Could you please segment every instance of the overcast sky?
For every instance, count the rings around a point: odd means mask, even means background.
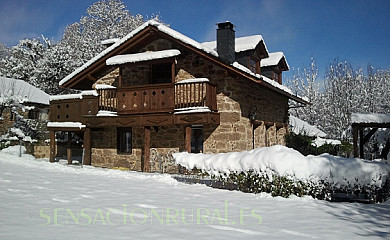
[[[171,0],[123,0],[131,14],[141,14],[145,16],[160,14],[162,20],[176,30],[200,42],[215,40],[215,31],[217,22],[229,20],[236,26],[236,37],[258,34],[262,34],[269,51],[283,51],[291,68],[309,67],[311,57],[316,58],[322,76],[327,66],[336,58],[349,61],[355,66],[365,66],[369,64],[382,69],[390,68],[390,0],[352,0],[348,1],[338,0],[301,0],[271,0],[267,1],[253,0],[195,0],[187,1]],[[0,42],[4,43],[9,46],[16,45],[21,38],[32,38],[42,35],[59,40],[66,26],[78,21],[85,14],[86,8],[97,0],[0,0]],[[291,76],[292,70],[286,75]]]

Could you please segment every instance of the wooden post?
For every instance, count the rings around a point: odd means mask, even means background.
[[[150,170],[150,155],[151,141],[150,126],[145,126],[144,129],[144,154],[142,170],[144,172],[149,172]]]
[[[186,126],[185,127],[185,151],[188,151],[186,152],[191,153],[191,135],[192,129],[190,125]]]
[[[359,140],[360,144],[359,142],[360,154],[359,153],[360,157],[360,158],[364,159],[364,142],[363,129],[359,129],[359,138],[360,142]]]
[[[68,136],[67,149],[67,158],[68,164],[72,164],[72,157],[71,142],[71,132],[68,132]]]
[[[83,164],[86,165],[91,165],[91,132],[90,128],[86,128],[84,134],[84,160]]]
[[[357,146],[358,140],[358,128],[355,126],[351,127],[353,128],[353,153],[354,157],[359,157],[358,148],[358,144]]]
[[[56,131],[50,131],[50,162],[55,162],[56,149],[55,132]]]

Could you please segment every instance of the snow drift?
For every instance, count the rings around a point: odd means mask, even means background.
[[[382,163],[368,161],[356,158],[343,158],[325,154],[318,156],[314,156],[310,155],[305,157],[296,150],[282,146],[276,144],[276,146],[253,149],[249,151],[225,153],[213,154],[192,154],[184,152],[180,153],[174,153],[173,156],[178,164],[190,170],[196,168],[208,173],[213,176],[229,175],[231,173],[247,173],[251,171],[261,175],[266,175],[271,182],[274,176],[285,176],[293,180],[311,183],[326,182],[331,184],[335,187],[340,188],[352,185],[354,186],[363,187],[368,185],[372,186],[381,187],[385,184],[386,179],[390,178],[390,166]]]

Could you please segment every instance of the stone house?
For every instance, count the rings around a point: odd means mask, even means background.
[[[60,82],[60,87],[82,90],[80,94],[53,96],[50,103],[50,121],[48,125],[51,137],[51,162],[55,161],[55,140],[56,132],[68,132],[69,136],[78,135],[83,139],[84,155],[84,163],[104,167],[123,167],[138,171],[174,171],[178,170],[169,162],[171,153],[180,151],[214,153],[248,150],[252,148],[284,143],[284,136],[287,132],[289,99],[306,105],[307,101],[295,95],[281,83],[281,72],[289,69],[284,55],[268,64],[267,72],[274,71],[280,78],[274,79],[262,75],[262,61],[272,56],[268,51],[261,35],[239,38],[235,37],[234,25],[228,22],[218,24],[217,40],[213,42],[200,43],[158,22],[149,21],[108,47],[102,52],[69,75]],[[71,149],[68,153],[68,161],[71,162]]]

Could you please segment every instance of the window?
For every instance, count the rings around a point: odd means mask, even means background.
[[[33,109],[29,111],[28,114],[28,118],[31,119],[35,119],[35,120],[39,119],[39,111],[35,109]]]
[[[118,153],[132,153],[132,128],[117,128],[117,149]]]
[[[191,137],[191,153],[202,153],[203,151],[203,127],[201,126],[192,126]]]
[[[171,72],[172,65],[171,63],[167,63],[165,64],[155,64],[151,65],[151,77],[150,82],[153,84],[167,83],[171,83],[172,81],[172,70]]]
[[[259,63],[258,65],[259,62],[256,60],[252,58],[249,58],[249,69],[254,73],[259,73],[258,71],[258,67]]]

